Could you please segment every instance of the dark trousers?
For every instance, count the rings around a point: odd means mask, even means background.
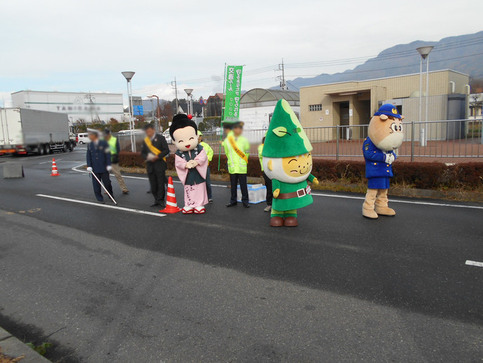
[[[208,167],[206,177],[206,184],[208,199],[211,200],[212,198],[212,189],[210,177],[211,174],[209,166]]]
[[[105,173],[94,173],[97,177],[102,182],[109,193],[113,196],[112,184],[111,183],[108,172],[103,172]],[[93,187],[96,198],[99,202],[104,200],[101,187],[99,183],[95,178],[95,177],[91,176],[92,180]]]
[[[158,162],[154,162],[147,169],[150,186],[151,192],[154,198],[155,202],[160,204],[164,203],[165,195],[165,184],[167,183],[166,178],[166,167],[162,163]]]
[[[242,195],[242,200],[243,204],[248,204],[249,202],[248,190],[247,185],[247,174],[230,174],[231,190],[231,198],[230,203],[236,203],[237,201],[237,185],[239,182]]]
[[[273,198],[272,181],[263,171],[263,177],[265,182],[266,190],[266,202],[268,206],[271,206],[272,204]]]

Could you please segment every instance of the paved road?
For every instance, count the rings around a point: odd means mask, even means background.
[[[483,268],[464,264],[468,260],[483,262],[483,206],[433,201],[403,200],[392,205],[398,210],[398,217],[369,221],[360,216],[361,201],[359,196],[319,193],[314,204],[300,212],[300,226],[296,229],[271,229],[262,207],[225,209],[229,191],[222,185],[214,188],[215,202],[203,216],[151,215],[35,196],[40,194],[82,201],[94,201],[89,176],[70,169],[83,162],[84,154],[80,149],[72,153],[57,155],[60,177],[50,177],[49,156],[0,160],[24,163],[26,178],[21,180],[0,180],[0,324],[26,338],[54,341],[53,360],[64,362],[224,362],[229,361],[252,362],[386,361],[437,362],[481,361],[483,354]],[[120,205],[133,210],[149,210],[148,182],[143,178],[131,178],[126,181],[132,192],[129,196],[121,196],[114,181]],[[182,201],[181,185],[175,184],[178,201]]]

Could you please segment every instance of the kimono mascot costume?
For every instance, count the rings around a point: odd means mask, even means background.
[[[313,204],[313,198],[307,180],[318,185],[317,179],[311,174],[312,168],[312,158],[311,154],[312,146],[297,117],[286,100],[279,100],[275,108],[267,133],[262,153],[264,170],[266,174],[272,181],[273,198],[270,223],[271,227],[294,227],[298,225],[297,214],[297,209]]]
[[[363,154],[365,159],[366,171],[366,177],[368,180],[368,187],[364,203],[362,209],[362,215],[367,218],[372,219],[377,219],[379,215],[388,216],[395,216],[396,212],[388,206],[388,191],[390,184],[390,180],[393,176],[392,164],[396,159],[396,155],[394,151],[399,148],[403,141],[404,136],[402,122],[403,117],[392,104],[384,104],[380,108],[374,115],[369,123],[368,136],[364,141],[363,146]]]
[[[206,184],[206,180],[208,161],[206,152],[201,145],[198,144],[197,125],[190,117],[184,114],[179,114],[174,117],[169,130],[173,142],[178,149],[175,154],[175,167],[179,178],[184,186],[184,206],[182,210],[182,214],[204,214],[206,211],[204,206],[208,203]]]

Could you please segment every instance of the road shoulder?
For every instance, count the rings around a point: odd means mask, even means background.
[[[21,341],[12,335],[7,331],[0,327],[0,357],[2,357],[2,354],[7,356],[10,358],[17,358],[24,357],[20,359],[19,358],[18,362],[25,363],[46,363],[51,362],[45,358],[32,349]]]

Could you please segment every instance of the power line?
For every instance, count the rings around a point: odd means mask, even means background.
[[[349,74],[356,74],[361,73],[376,72],[382,70],[398,69],[411,67],[418,66],[419,63],[412,63],[414,64],[409,64],[405,65],[390,67],[380,68],[368,70],[361,70],[359,71],[355,70],[351,70]],[[470,57],[472,56],[483,55],[483,52],[479,53],[477,53],[464,56],[460,56],[451,58],[447,58],[438,60],[435,60],[431,61],[431,64],[438,63],[451,60],[460,59]],[[321,75],[319,74],[312,74],[310,75],[307,74],[303,75],[291,75],[288,77],[315,77]],[[340,73],[338,74],[342,74],[344,73]]]
[[[331,60],[294,63],[283,63],[283,70],[287,69],[308,68],[320,68],[346,65],[365,62],[369,61],[374,62],[379,62],[394,59],[409,57],[415,55],[415,50],[403,50],[405,51],[390,52],[382,54],[376,55],[337,59]],[[483,38],[479,37],[460,41],[451,41],[435,47],[432,53],[436,53],[451,50],[482,44]],[[270,72],[281,71],[280,65],[271,65],[250,69],[244,70],[244,77],[251,77]],[[203,84],[216,82],[220,82],[224,78],[219,75],[215,76],[178,81],[178,83],[185,84]],[[352,70],[351,74],[374,72],[381,70],[387,70],[401,68],[408,68],[417,65],[417,63],[400,66],[380,68],[372,70]],[[432,61],[432,64],[445,61],[469,57],[483,54],[477,53],[469,55],[442,59]],[[275,76],[267,78],[257,78],[243,81],[246,83],[258,82],[277,78]],[[314,77],[320,75],[320,73],[316,74],[307,74],[291,75],[287,77]],[[286,79],[287,75],[283,74],[285,79],[285,83],[289,83]]]

